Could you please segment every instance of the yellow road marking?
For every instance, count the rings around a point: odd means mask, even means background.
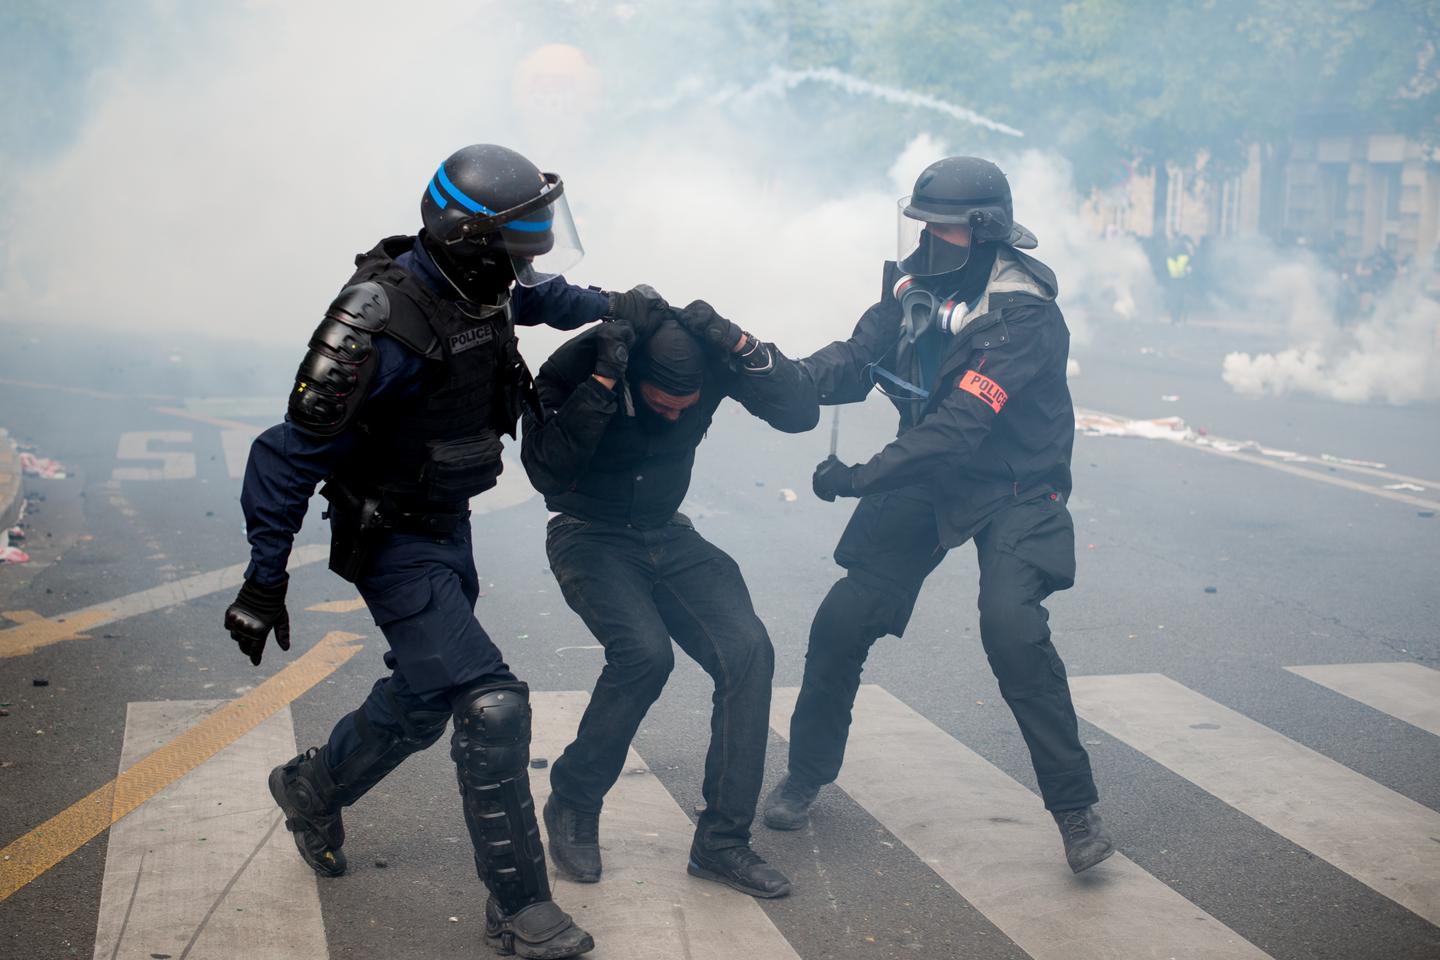
[[[319,603],[306,608],[309,612],[321,612],[342,614],[364,609],[366,605],[363,598],[357,597],[351,600],[333,601]]]
[[[13,617],[20,625],[0,629],[0,659],[28,654],[43,647],[63,641],[91,638],[81,631],[183,603],[241,584],[246,564],[239,564],[169,582],[132,594],[110,600],[54,617],[37,619]],[[329,557],[329,547],[323,544],[309,544],[294,549],[287,565],[291,571]]]
[[[68,640],[92,639],[84,631],[115,619],[111,611],[104,609],[93,609],[75,613],[65,617],[43,618],[31,611],[6,612],[5,616],[20,625],[0,631],[0,658],[29,654],[42,647]]]
[[[335,671],[361,649],[359,635],[333,630],[301,657],[245,695],[225,705],[132,765],[111,781],[0,850],[0,902],[15,893],[186,774],[241,737]]]

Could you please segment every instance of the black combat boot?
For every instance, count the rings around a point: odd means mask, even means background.
[[[336,800],[336,788],[319,748],[311,748],[290,761],[271,770],[268,781],[270,792],[286,817],[285,825],[292,834],[302,858],[320,875],[337,878],[346,871],[347,861],[341,847],[344,841],[344,829],[341,817],[342,806]]]
[[[1067,860],[1073,872],[1077,874],[1105,860],[1115,852],[1113,842],[1097,810],[1093,806],[1079,809],[1052,812],[1063,838]]]
[[[598,837],[599,814],[575,810],[559,801],[552,792],[543,808],[543,817],[548,833],[550,858],[558,869],[571,879],[583,883],[595,883],[601,878],[602,866]]]
[[[724,884],[738,891],[759,898],[779,898],[790,894],[791,882],[777,869],[768,864],[748,846],[735,846],[712,850],[702,850],[692,844],[687,870],[690,875]]]
[[[502,956],[515,956],[537,960],[560,960],[581,955],[594,948],[594,940],[588,933],[574,923],[571,917],[550,900],[533,903],[508,915],[492,895],[486,903],[486,940]]]
[[[789,831],[801,829],[809,820],[810,809],[816,800],[820,787],[807,784],[788,774],[769,794],[763,804],[763,821],[770,829]]]

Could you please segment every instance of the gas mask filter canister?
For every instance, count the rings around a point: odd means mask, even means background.
[[[907,338],[912,341],[933,326],[948,334],[959,333],[969,306],[963,301],[953,297],[941,298],[923,287],[914,276],[906,274],[897,279],[892,289],[893,294],[901,306],[902,322]]]

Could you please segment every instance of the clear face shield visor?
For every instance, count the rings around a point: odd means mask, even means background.
[[[493,235],[498,234],[499,242],[494,244],[510,256],[517,282],[524,287],[534,287],[554,278],[583,259],[584,251],[559,175],[546,173],[541,193],[535,198],[504,211],[490,211],[484,208],[476,215],[460,223],[445,241],[447,246],[472,242],[493,242]]]

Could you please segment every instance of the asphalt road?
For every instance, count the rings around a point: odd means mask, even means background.
[[[1193,444],[1078,435],[1075,451],[1078,586],[1049,602],[1056,643],[1073,678],[1157,674],[1240,716],[1144,738],[1095,707],[1081,719],[1109,821],[1136,875],[1264,955],[1289,960],[1440,957],[1440,871],[1432,872],[1440,829],[1440,739],[1389,700],[1368,704],[1285,669],[1313,665],[1405,664],[1440,670],[1440,518],[1424,505],[1387,496],[1393,480],[1329,461],[1226,457]],[[135,703],[243,700],[334,630],[359,635],[362,648],[288,702],[297,743],[316,744],[379,676],[384,642],[350,587],[315,562],[293,572],[290,603],[297,648],[252,669],[218,627],[235,586],[203,589],[192,579],[245,561],[236,455],[246,435],[277,419],[299,351],[202,341],[176,345],[103,332],[43,332],[0,326],[0,423],[70,469],[68,480],[27,479],[29,564],[0,569],[0,846],[32,841],[55,862],[0,902],[0,954],[9,957],[129,956],[136,946],[97,942],[111,832],[69,846],[46,824],[116,777]],[[906,637],[878,643],[864,678],[1032,794],[1015,808],[1051,846],[1057,939],[1041,945],[1003,904],[1015,881],[1003,862],[977,880],[1000,897],[981,896],[946,872],[944,850],[926,848],[861,789],[826,788],[811,830],[783,836],[757,827],[755,847],[795,879],[794,895],[745,914],[806,960],[936,957],[1151,956],[1166,937],[1144,902],[1128,909],[1139,938],[1105,953],[1084,939],[1094,907],[1127,912],[1105,898],[1120,869],[1108,863],[1086,882],[1069,879],[1052,825],[1043,820],[1027,755],[979,647],[974,550],[956,549],[927,584]],[[1111,329],[1075,352],[1082,369],[1071,385],[1079,406],[1135,418],[1178,416],[1214,436],[1383,465],[1383,472],[1436,481],[1405,496],[1440,501],[1440,406],[1353,406],[1306,398],[1251,400],[1234,396],[1218,377],[1224,352],[1270,345],[1257,331],[1143,326]],[[256,924],[320,923],[330,957],[483,957],[483,909],[443,743],[410,761],[347,814],[350,875],[318,884],[319,918],[299,918],[305,897],[274,888]],[[700,450],[687,510],[701,531],[737,558],[777,649],[776,687],[798,686],[810,617],[838,572],[829,555],[849,513],[808,493],[809,470],[827,452],[828,420],[806,437],[781,436],[727,404]],[[536,692],[588,691],[601,661],[593,640],[563,602],[543,557],[544,504],[527,492],[517,463],[474,521],[482,621]],[[684,657],[634,743],[642,762],[686,815],[697,803],[710,706],[708,679]],[[987,844],[985,832],[933,788],[952,763],[937,752],[936,771],[906,770],[915,809],[937,811],[927,835],[958,835],[960,863]],[[843,412],[840,456],[867,457],[893,430],[893,414],[877,402]],[[1190,731],[1230,725],[1235,763],[1190,750]],[[1355,864],[1388,844],[1402,850],[1390,877],[1369,874]],[[657,863],[642,884],[690,884],[680,863]],[[193,584],[168,600],[120,601],[163,584]],[[783,771],[784,739],[772,736],[767,785]],[[588,892],[568,889],[566,905],[589,922]],[[298,542],[324,543],[317,508]],[[1409,826],[1375,812],[1375,796],[1410,817]],[[1187,956],[1218,956],[1198,933]],[[110,618],[76,614],[110,604]]]

